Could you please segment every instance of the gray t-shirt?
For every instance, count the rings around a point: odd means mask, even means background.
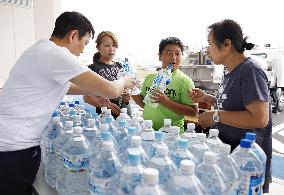
[[[222,84],[219,89],[217,96],[217,105],[220,110],[233,111],[241,111],[245,110],[245,106],[251,103],[252,101],[257,100],[268,102],[270,101],[270,96],[267,76],[258,63],[254,59],[248,58],[225,76]],[[257,134],[257,142],[269,156],[272,150],[272,137],[271,139],[272,130],[271,109],[269,115],[269,121],[267,126],[263,129],[259,128],[255,129],[244,129],[238,128],[220,123],[218,124],[218,128],[220,132],[219,136],[222,141],[232,146],[232,150],[239,145],[240,139],[244,138],[246,132],[253,132]]]

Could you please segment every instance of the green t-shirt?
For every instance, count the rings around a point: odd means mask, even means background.
[[[194,88],[194,84],[192,80],[180,70],[175,70],[172,74],[172,78],[170,83],[164,93],[172,100],[178,103],[188,105],[193,105],[192,100],[188,96],[188,91],[193,88]],[[181,127],[181,132],[185,131],[183,127],[184,123],[184,116],[177,114],[171,110],[159,104],[157,108],[154,108],[150,106],[145,104],[144,108],[143,117],[146,120],[153,120],[153,128],[158,131],[163,125],[165,119],[172,119],[172,125]],[[151,86],[156,74],[149,74],[145,79],[142,88],[141,94],[144,98]]]

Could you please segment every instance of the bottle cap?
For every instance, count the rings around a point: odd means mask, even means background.
[[[196,129],[195,128],[195,124],[193,123],[187,123],[187,129],[192,130]]]
[[[65,121],[64,126],[66,127],[64,128],[69,128],[73,127],[73,121]]]
[[[140,151],[136,150],[132,150],[130,151],[129,151],[128,155],[128,159],[131,165],[132,164],[139,164],[141,161],[141,156]]]
[[[256,140],[256,134],[255,133],[247,132],[245,135],[245,139],[248,139],[254,141]]]
[[[186,160],[182,160],[180,163],[180,168],[181,172],[182,172],[189,175],[194,174],[195,168],[195,164],[192,160],[184,159]]]
[[[215,137],[219,135],[219,130],[217,129],[210,129],[209,132],[209,136],[214,136]]]
[[[240,143],[240,147],[245,148],[251,148],[251,140],[247,139],[241,139]]]
[[[159,182],[159,171],[157,169],[153,168],[145,168],[143,172],[143,179],[146,184],[158,184]]]
[[[141,145],[141,140],[142,140],[140,136],[132,136],[131,139],[131,143],[132,143],[136,145]]]
[[[131,137],[132,134],[132,136],[136,134],[136,127],[128,127],[128,133]]]
[[[105,131],[101,132],[101,139],[104,141],[110,141],[111,139],[111,133],[108,131]]]
[[[73,128],[73,131],[75,135],[79,135],[82,134],[83,129],[81,128],[83,127],[77,126]]]
[[[75,104],[80,104],[80,101],[79,100],[75,100]]]
[[[178,143],[179,148],[184,149],[188,149],[189,145],[189,141],[186,139],[180,139],[179,138]]]
[[[113,118],[109,116],[107,117],[106,118],[106,123],[111,123],[113,119]]]
[[[109,127],[108,124],[103,124],[105,123],[99,125],[99,130],[100,128],[101,132],[106,131],[108,131]]]
[[[111,141],[103,141],[102,143],[102,147],[104,151],[113,151],[114,149],[114,143]]]
[[[205,162],[208,162],[212,164],[216,163],[217,158],[217,154],[213,152],[209,151],[205,151],[207,152],[204,152],[204,157],[203,158]]]
[[[72,102],[71,104],[70,102],[69,107],[74,108],[74,104]]]
[[[57,112],[53,112],[52,115],[52,117],[54,117],[58,116],[58,113]]]
[[[152,124],[152,120],[145,120],[145,127],[148,129],[152,128],[153,122]]]
[[[180,133],[180,127],[174,126],[172,126],[170,130],[170,133],[174,135],[176,135]]]

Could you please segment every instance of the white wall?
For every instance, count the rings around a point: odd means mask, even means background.
[[[61,7],[61,0],[35,0],[33,8],[29,9],[10,6],[4,5],[0,5],[0,25],[1,29],[0,34],[0,44],[1,42],[0,50],[0,89],[8,77],[9,72],[18,58],[24,51],[38,40],[44,38],[49,38],[51,34],[54,27],[54,22],[56,18],[60,13]]]

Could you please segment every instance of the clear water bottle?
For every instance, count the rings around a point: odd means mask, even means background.
[[[56,164],[55,145],[55,141],[57,137],[61,131],[63,127],[59,116],[52,118],[52,122],[51,126],[47,129],[43,137],[43,147],[45,151],[44,156],[45,154],[44,160],[45,158],[45,179],[48,184],[52,187],[55,188],[56,180]]]
[[[119,151],[121,152],[126,150],[129,146],[131,144],[131,140],[132,136],[135,136],[136,134],[136,128],[134,127],[128,127],[128,129],[127,136],[122,139],[124,140],[121,140],[121,141],[118,147],[119,147]]]
[[[113,136],[115,136],[117,129],[116,125],[115,127],[115,122],[113,117],[106,117],[106,123],[108,126],[108,131],[110,131]]]
[[[136,135],[141,135],[142,129],[142,128],[139,123],[139,118],[135,116],[133,116],[131,120],[129,122],[129,126],[137,128],[136,129]]]
[[[128,121],[131,119],[129,115],[127,113],[127,108],[122,108],[121,111],[120,115],[117,117],[116,121],[118,122],[122,119],[126,119]]]
[[[208,195],[208,193],[201,182],[200,181],[195,175],[195,164],[193,161],[189,160],[182,160],[180,164],[180,168],[178,172],[170,181],[168,187],[169,194],[178,195]]]
[[[196,173],[197,177],[199,178],[201,182],[210,194],[215,195],[227,195],[226,189],[227,190],[224,180],[225,177],[224,177],[223,173],[216,163],[217,159],[217,154],[213,152],[209,151],[206,151],[203,158],[203,162],[198,165],[197,164]]]
[[[143,118],[143,111],[137,111],[136,114],[136,118],[137,116],[139,120],[138,121],[139,125],[140,125],[142,130],[146,128],[145,125],[145,120]]]
[[[245,136],[245,139],[247,139],[251,140],[252,144],[251,145],[252,152],[253,151],[263,164],[264,168],[266,167],[266,161],[267,157],[265,153],[261,147],[255,142],[256,140],[256,135],[255,133],[247,132]],[[235,152],[240,149],[240,146],[239,146],[232,152]]]
[[[102,147],[103,151],[99,153],[99,157],[95,160],[91,160],[90,168],[89,181],[89,186],[88,188],[91,195],[100,194],[111,194],[112,188],[111,190],[112,185],[108,185],[113,182],[112,179],[119,173],[121,168],[121,164],[117,156],[116,156],[114,147],[113,142],[107,141],[106,141],[102,143]]]
[[[84,195],[88,194],[88,178],[89,160],[89,156],[88,143],[87,143],[85,138],[82,134],[83,128],[78,126],[73,128],[74,134],[74,136],[64,145],[63,150],[64,165],[66,173],[66,179],[65,183],[66,189],[68,195]]]
[[[102,124],[100,125],[101,139],[98,140],[98,142],[95,147],[97,148],[94,150],[101,150],[102,148],[102,142],[105,141],[112,141],[114,143],[114,147],[117,152],[119,151],[119,145],[116,140],[115,138],[108,129],[109,129],[107,124]]]
[[[240,179],[240,170],[235,161],[231,156],[230,154],[231,146],[227,144],[222,144],[219,149],[219,153],[217,157],[217,164],[220,168],[224,174],[225,178],[224,181],[228,190],[225,190],[231,195],[236,195],[237,193],[237,187],[239,183]]]
[[[177,147],[178,141],[180,138],[179,134],[180,132],[180,127],[174,126],[173,126],[169,129],[169,133],[167,134],[166,135],[165,142],[167,145],[170,151],[171,152],[175,151]]]
[[[83,130],[83,134],[86,138],[86,140],[89,146],[90,151],[92,150],[91,148],[95,147],[95,146],[98,142],[101,137],[100,134],[100,132],[96,126],[96,124],[94,123],[96,123],[95,119],[88,119],[88,126],[84,127]],[[92,155],[91,153],[90,155]]]
[[[156,155],[156,150],[157,146],[161,145],[165,145],[166,147],[166,145],[163,140],[164,138],[164,133],[163,133],[159,131],[155,131],[155,138],[154,143],[153,143],[149,153],[149,158],[151,158]]]
[[[145,120],[145,129],[142,130],[141,135],[142,141],[142,145],[146,152],[148,156],[149,156],[151,149],[152,146],[154,142],[155,136],[155,132],[154,134],[155,130],[152,127],[152,120]]]
[[[194,161],[196,164],[197,162],[197,160],[195,156],[188,150],[189,144],[187,139],[181,139],[177,141],[179,142],[178,143],[177,148],[176,150],[172,152],[171,157],[175,164],[178,168],[180,167],[180,163],[181,161],[186,159]]]
[[[131,139],[131,143],[129,147],[124,151],[123,150],[120,156],[121,162],[124,164],[126,164],[128,159],[128,156],[131,151],[139,151],[141,156],[141,164],[145,165],[143,166],[148,166],[149,162],[149,158],[147,154],[142,146],[142,141],[140,136],[132,136]]]
[[[134,194],[137,195],[166,195],[166,192],[165,192],[160,188],[159,183],[159,172],[157,169],[151,168],[147,168],[143,170],[142,183],[137,186],[134,191]]]
[[[61,117],[67,114],[67,106],[65,102],[64,101],[60,102],[60,103],[58,107],[58,112]]]
[[[209,131],[209,135],[207,139],[206,138],[206,143],[212,151],[216,153],[217,154],[219,154],[221,143],[222,145],[222,141],[221,141],[218,136],[219,134],[219,130],[217,129],[210,129]]]
[[[141,156],[139,151],[130,151],[129,154],[128,159],[128,163],[127,163],[122,167],[121,172],[116,178],[114,182],[113,194],[122,195],[129,194],[133,194],[135,188],[138,184],[142,182],[142,176],[144,168],[142,164],[141,163]]]
[[[163,132],[164,133],[169,133],[171,128],[172,128],[171,123],[172,122],[171,119],[164,119],[164,126],[159,129],[159,131]]]
[[[65,121],[65,125],[63,129],[60,134],[59,134],[55,140],[55,144],[56,162],[56,189],[58,193],[58,194],[62,195],[65,194],[66,191],[65,186],[66,172],[64,170],[64,164],[63,151],[62,153],[63,147],[67,141],[73,137],[73,121]]]
[[[247,139],[241,139],[240,145],[240,149],[236,151],[231,154],[233,159],[235,160],[241,172],[241,179],[239,185],[238,184],[237,194],[254,194],[258,195],[262,194],[262,187],[264,180],[265,168],[264,170],[263,164],[253,151],[252,152],[251,145],[251,141]]]
[[[120,145],[122,140],[127,136],[127,120],[125,119],[120,121],[119,122],[119,126],[118,124],[117,131],[115,133],[115,138],[118,144]]]
[[[41,152],[42,158],[44,165],[46,162],[46,147],[44,145],[44,137],[47,135],[45,135],[47,131],[48,131],[52,128],[51,127],[53,120],[53,118],[58,116],[58,112],[53,112],[50,120],[45,126],[43,131],[42,132],[41,147]]]
[[[88,119],[95,119],[96,121],[94,114],[95,116],[95,111],[93,111],[90,109],[86,109],[88,108],[85,109],[86,113],[82,118],[82,122],[83,126],[88,126]]]
[[[198,165],[201,161],[202,162],[204,152],[206,151],[210,151],[210,149],[208,145],[207,145],[205,141],[206,141],[206,134],[202,133],[197,133],[197,138],[196,142],[192,145],[191,146],[189,149],[193,155],[197,158],[197,163]]]
[[[74,123],[74,127],[77,126],[83,127],[83,125],[81,119],[81,115],[75,115],[74,118],[75,119]]]
[[[108,107],[102,107],[101,109],[101,113],[99,114],[97,119],[99,122],[100,123],[105,123],[106,114],[107,108]]]
[[[159,183],[161,188],[165,190],[168,184],[168,182],[174,175],[177,171],[177,167],[176,166],[172,161],[168,155],[168,147],[165,145],[158,145],[156,149],[157,151],[156,155],[151,159],[149,167],[155,168],[155,169],[159,170]]]
[[[151,97],[155,91],[159,90],[164,92],[169,84],[170,84],[172,75],[171,71],[173,66],[174,65],[170,64],[167,67],[167,69],[161,69],[156,75],[151,86],[144,99],[144,103],[147,105],[152,106],[150,107],[156,108],[158,105],[158,103],[153,103]]]
[[[190,148],[193,144],[197,143],[196,142],[197,135],[195,129],[195,124],[193,123],[187,123],[187,128],[185,132],[183,133],[181,137],[188,140],[189,142]]]

